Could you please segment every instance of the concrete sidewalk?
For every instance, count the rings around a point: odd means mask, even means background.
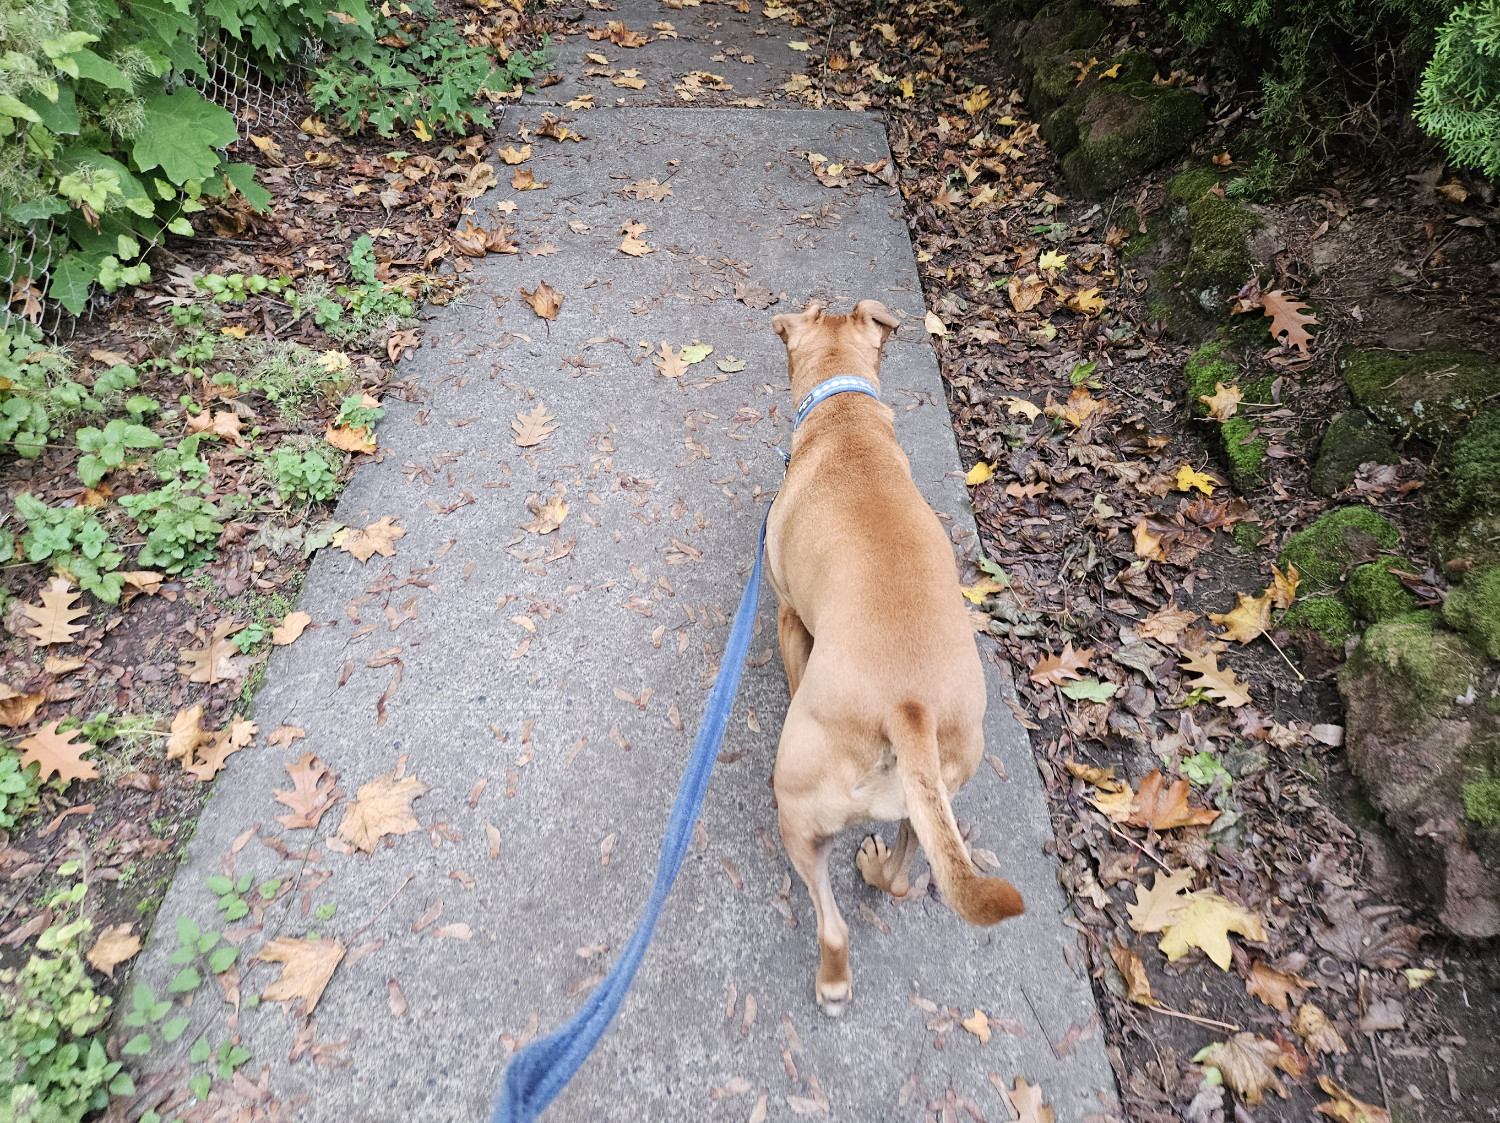
[[[307,731],[289,750],[257,743],[222,773],[137,972],[161,993],[171,976],[172,918],[186,914],[217,930],[214,895],[203,887],[254,823],[261,835],[228,859],[237,871],[296,878],[243,944],[244,994],[262,992],[279,968],[244,963],[265,940],[314,932],[368,952],[339,966],[315,1010],[312,1041],[341,1047],[293,1051],[300,1023],[274,1002],[238,1014],[252,1079],[266,1063],[283,1118],[326,1122],[486,1119],[511,1042],[564,1021],[631,932],[652,878],[662,829],[782,465],[772,445],[788,440],[792,408],[771,316],[816,296],[845,311],[857,298],[883,299],[905,322],[886,350],[882,384],[918,482],[966,554],[978,549],[898,195],[868,180],[841,190],[819,184],[803,153],[860,165],[889,155],[877,116],[826,111],[609,108],[581,116],[581,143],[534,142],[536,178],[550,187],[481,199],[479,221],[509,198],[523,253],[477,261],[463,301],[434,311],[410,371],[428,396],[414,406],[388,401],[381,460],[358,471],[338,514],[351,527],[394,516],[406,530],[390,559],[321,552],[300,605],[324,626],[276,652],[255,712],[263,733],[285,723]],[[835,890],[851,925],[854,1004],[839,1021],[819,1014],[811,990],[817,956],[812,907],[779,847],[769,780],[787,691],[774,636],[774,595],[765,590],[752,660],[701,820],[701,833],[619,1020],[547,1118],[562,1120],[747,1120],[765,1088],[767,1120],[821,1112],[840,1120],[918,1119],[951,1088],[994,1122],[1010,1116],[993,1083],[1039,1082],[1061,1122],[1104,1111],[1114,1088],[1087,980],[1073,969],[1045,806],[1025,735],[1005,705],[1005,671],[991,658],[987,750],[1009,779],[985,767],[954,804],[1028,901],[1026,916],[975,931],[930,898],[895,905],[862,884],[851,861],[861,836],[852,831],[835,852]],[[349,795],[398,764],[432,789],[413,803],[421,831],[386,838],[370,858],[329,847],[345,807],[327,813],[316,832],[282,830],[273,794],[303,751],[317,752]],[[714,353],[673,380],[650,361],[663,344],[711,343]],[[557,427],[541,446],[516,447],[511,422],[544,402]],[[556,323],[539,320],[517,294],[544,281],[564,295]],[[217,1046],[228,1009],[205,991],[189,1013]],[[569,508],[559,529],[538,535],[533,508],[559,495]],[[933,1007],[997,1019],[987,1045]],[[622,197],[622,189],[652,177],[672,188],[661,202]],[[733,295],[746,282],[786,297],[758,310]],[[637,258],[619,251],[627,221],[652,251]],[[541,124],[539,107],[523,107],[504,126]]]

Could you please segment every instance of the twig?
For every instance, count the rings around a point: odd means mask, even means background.
[[[413,873],[408,876],[386,902],[377,911],[364,926],[352,935],[349,940],[350,944],[366,931],[404,889],[409,882],[417,875]]]
[[[1300,671],[1292,662],[1286,654],[1276,643],[1268,630],[1264,635],[1273,647],[1281,656],[1300,681],[1305,682],[1305,677]]]
[[[1115,826],[1111,821],[1109,828],[1111,835],[1130,844],[1159,865],[1168,874],[1175,872],[1160,858],[1140,843],[1117,830]]]
[[[1164,1005],[1157,1005],[1144,1007],[1154,1012],[1183,1019],[1205,1027],[1221,1029],[1227,1032],[1237,1032],[1242,1028],[1238,1025],[1201,1017],[1173,1009]]]
[[[1040,1018],[1034,1004],[1030,998],[1024,984],[1020,984],[1020,988],[1027,1003],[1054,1056],[1058,1056],[1056,1048],[1052,1041],[1045,1025]]]

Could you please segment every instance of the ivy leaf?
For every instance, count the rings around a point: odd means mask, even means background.
[[[234,142],[238,136],[233,117],[229,112],[206,101],[195,89],[183,88],[171,94],[158,94],[146,100],[144,127],[133,145],[132,155],[141,172],[160,167],[168,179],[180,185],[191,179],[206,179],[218,169],[221,158],[215,150]]]
[[[1070,699],[1077,701],[1106,702],[1115,694],[1118,688],[1117,684],[1090,679],[1085,679],[1061,686],[1062,693]]]

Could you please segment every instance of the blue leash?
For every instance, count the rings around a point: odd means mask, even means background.
[[[685,857],[728,722],[749,651],[758,606],[769,508],[761,527],[755,562],[734,619],[717,678],[709,695],[696,741],[667,823],[653,887],[638,926],[609,973],[565,1024],[522,1049],[505,1070],[492,1123],[533,1123],[568,1083],[607,1029],[631,985],[652,938],[657,921]],[[814,406],[837,393],[858,392],[879,399],[874,386],[862,378],[842,376],[821,382],[803,401],[794,419],[794,431]]]

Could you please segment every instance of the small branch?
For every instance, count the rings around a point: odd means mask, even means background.
[[[1173,1009],[1164,1005],[1156,1005],[1143,1007],[1151,1011],[1186,1020],[1205,1027],[1221,1029],[1227,1032],[1237,1032],[1242,1028],[1238,1025],[1201,1017]]]

